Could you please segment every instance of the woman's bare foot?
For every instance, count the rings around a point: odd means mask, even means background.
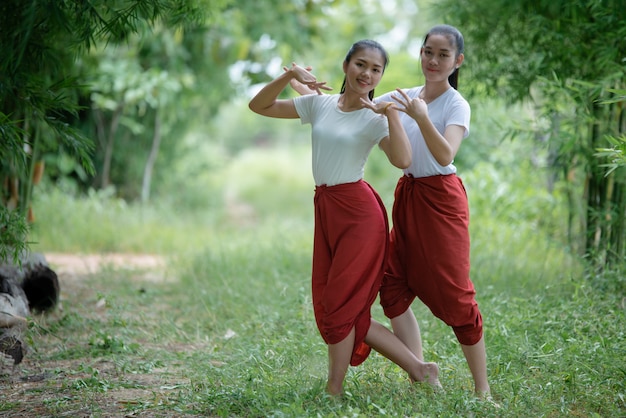
[[[338,388],[336,385],[331,384],[330,380],[329,382],[327,382],[326,390],[327,394],[334,397],[338,397],[342,395],[343,393],[343,389],[341,384]]]
[[[438,379],[439,371],[437,363],[431,362],[426,363],[422,363],[419,368],[416,374],[410,376],[411,383],[420,382],[425,382],[437,389],[441,389],[442,386]]]
[[[496,408],[500,408],[500,406],[492,397],[490,391],[481,391],[477,390],[476,392],[475,390],[475,395],[477,398],[490,404]]]

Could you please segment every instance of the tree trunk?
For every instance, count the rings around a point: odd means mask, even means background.
[[[623,265],[626,255],[626,182],[625,175],[626,167],[622,167],[612,172],[614,183],[614,189],[611,198],[611,213],[612,217],[610,249],[608,256],[607,263],[610,267]],[[616,121],[616,137],[623,137],[626,133],[626,104],[623,100],[622,102],[613,103],[611,107],[612,111],[611,118]]]
[[[622,262],[623,264],[626,257],[626,248],[625,244],[626,236],[626,184],[615,181],[615,184],[612,199],[613,214],[610,245],[610,250],[608,254],[607,263],[607,267],[619,266]]]
[[[606,127],[614,122],[619,125],[621,116],[613,113],[611,108],[593,103],[592,108],[593,122],[590,131],[590,150],[587,162],[588,166],[588,176],[586,184],[586,200],[587,204],[586,219],[586,237],[585,254],[589,259],[591,266],[596,273],[611,269],[623,263],[625,252],[624,244],[626,232],[626,184],[623,179],[618,177],[619,169],[606,176],[606,169],[602,167],[595,154],[595,150],[602,148],[604,135],[612,131]],[[600,121],[607,121],[604,125]]]
[[[603,221],[605,216],[606,204],[606,192],[607,186],[605,177],[594,154],[600,143],[600,136],[598,124],[594,122],[599,120],[601,110],[596,104],[591,104],[591,111],[593,116],[589,132],[590,136],[588,150],[586,153],[587,159],[587,176],[588,174],[587,187],[586,232],[585,255],[589,258],[595,269],[603,267],[606,255],[602,246],[602,240],[606,238],[606,222]]]
[[[110,169],[113,152],[115,136],[124,107],[124,103],[119,103],[112,116],[108,135],[105,146],[101,183],[101,188],[106,188],[110,182]]]
[[[142,185],[141,198],[142,202],[146,202],[149,200],[152,174],[154,166],[157,158],[161,140],[161,124],[160,113],[158,109],[156,109],[154,127],[154,132],[152,144],[148,159],[145,166]]]

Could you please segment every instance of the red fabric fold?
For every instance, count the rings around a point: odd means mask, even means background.
[[[482,319],[475,297],[475,290],[470,278],[470,259],[469,212],[465,189],[460,178],[454,175],[418,178],[403,176],[396,187],[393,211],[393,227],[390,236],[390,250],[389,263],[381,289],[381,303],[387,316],[392,318],[405,312],[417,296],[439,318],[452,327],[460,342],[467,345],[474,345],[482,335]]]
[[[366,182],[362,180],[357,182],[330,186],[317,186],[315,193],[315,223],[312,278],[312,293],[315,317],[318,328],[322,337],[327,344],[335,344],[345,339],[351,329],[355,327],[355,342],[350,365],[356,366],[362,363],[369,355],[371,349],[364,341],[370,326],[371,316],[371,307],[375,301],[381,284],[388,248],[388,234],[389,228],[387,216],[383,203],[376,191]]]

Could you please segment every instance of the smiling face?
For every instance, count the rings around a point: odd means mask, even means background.
[[[381,51],[375,48],[364,48],[357,51],[350,56],[349,61],[344,61],[343,70],[346,76],[345,81],[346,91],[351,91],[360,95],[368,95],[377,86],[381,79],[386,65],[386,61],[385,57]]]
[[[457,49],[452,37],[437,33],[434,33],[429,35],[421,50],[421,64],[424,75],[427,81],[432,82],[447,82],[448,78],[462,63],[464,57],[462,53],[458,54]]]

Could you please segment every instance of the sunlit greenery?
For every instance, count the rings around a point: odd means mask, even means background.
[[[4,186],[0,208],[0,259],[9,259],[26,241],[35,252],[80,254],[149,253],[164,257],[163,280],[147,280],[142,272],[107,266],[95,275],[61,276],[61,307],[50,314],[29,318],[27,361],[10,372],[2,369],[0,391],[21,394],[0,399],[0,415],[67,416],[132,416],[289,417],[626,416],[626,305],[623,229],[624,190],[623,61],[624,9],[618,1],[459,1],[439,9],[446,1],[276,1],[184,0],[48,2],[12,0],[0,6],[7,27],[0,39],[7,56],[0,82],[0,169]],[[454,160],[470,201],[472,277],[485,323],[489,376],[496,405],[473,398],[471,376],[453,332],[417,301],[413,307],[421,326],[426,359],[439,362],[445,394],[417,385],[411,389],[402,370],[375,353],[363,366],[350,369],[343,399],[331,399],[324,394],[328,354],[313,320],[310,290],[314,185],[311,173],[310,127],[297,121],[264,118],[248,110],[249,95],[293,60],[308,65],[338,93],[343,75],[340,64],[353,41],[367,37],[379,40],[390,51],[391,61],[376,94],[423,83],[417,51],[429,26],[442,21],[458,24],[466,36],[466,58],[458,86],[472,106],[471,132]],[[390,213],[399,170],[391,166],[382,151],[374,149],[366,165],[366,179],[377,189]],[[583,251],[587,214],[594,223],[596,253]],[[32,172],[38,159],[46,163],[42,182],[34,185]],[[379,305],[374,304],[374,317],[388,325]],[[19,200],[8,185],[19,179]],[[44,383],[31,391],[27,386],[40,377]],[[590,172],[598,182],[588,190]],[[23,218],[30,212],[30,234]],[[18,203],[19,213],[4,210]]]
[[[490,380],[496,405],[473,398],[471,376],[452,331],[417,302],[413,307],[421,325],[427,359],[439,362],[445,393],[436,393],[422,385],[410,386],[402,370],[375,353],[363,365],[349,370],[344,399],[331,399],[324,394],[327,354],[314,322],[310,297],[311,203],[298,203],[311,197],[308,167],[294,168],[306,156],[297,148],[279,150],[271,157],[266,150],[246,152],[247,176],[232,175],[240,160],[224,165],[222,182],[206,193],[224,193],[233,186],[250,205],[260,208],[256,218],[247,223],[228,219],[226,212],[216,218],[168,205],[143,206],[125,205],[105,193],[77,200],[49,190],[35,208],[43,220],[54,214],[47,205],[82,218],[72,230],[66,222],[67,251],[130,251],[161,252],[169,259],[168,282],[146,282],[133,271],[112,268],[86,278],[81,287],[69,286],[63,294],[63,310],[38,319],[29,332],[36,350],[29,356],[47,368],[71,360],[72,368],[61,373],[52,369],[48,377],[63,383],[63,388],[47,393],[46,414],[59,414],[77,409],[99,415],[99,394],[114,400],[128,414],[207,416],[332,416],[474,416],[497,417],[538,416],[622,416],[626,410],[623,360],[626,338],[622,325],[626,319],[622,298],[626,284],[607,292],[597,292],[604,284],[601,279],[587,280],[575,257],[568,253],[551,224],[561,216],[553,209],[555,196],[528,193],[534,187],[541,188],[541,178],[528,163],[498,171],[490,162],[475,164],[464,176],[472,204],[472,271],[484,320]],[[288,173],[296,184],[283,183],[264,198],[261,193],[247,193],[250,175],[270,187],[278,172]],[[53,218],[61,230],[40,226],[41,250],[56,251],[54,236],[64,229],[62,217]],[[97,240],[90,240],[91,223],[98,223],[103,231]],[[9,411],[22,407],[19,400],[0,404],[0,410]],[[379,305],[374,305],[373,315],[388,325]],[[385,175],[371,179],[381,185],[390,184]],[[131,389],[136,390],[132,403],[122,394]],[[273,171],[262,161],[283,162]],[[381,193],[389,198],[392,189],[381,186]]]
[[[411,388],[401,370],[375,353],[363,366],[349,369],[344,400],[332,400],[324,394],[327,353],[313,320],[310,292],[310,265],[312,246],[312,184],[307,128],[285,122],[284,139],[272,144],[256,143],[213,165],[211,171],[181,183],[176,193],[146,205],[124,203],[111,192],[91,192],[87,198],[73,197],[71,191],[42,187],[34,206],[36,250],[45,252],[157,252],[167,258],[169,283],[147,283],[130,271],[110,269],[85,280],[90,291],[63,294],[65,310],[41,319],[31,331],[33,344],[40,348],[32,355],[44,365],[71,360],[80,366],[58,377],[66,387],[46,407],[50,414],[71,410],[78,399],[92,412],[100,408],[95,394],[104,393],[117,399],[128,387],[160,394],[120,404],[128,413],[183,414],[194,416],[540,416],[622,416],[626,410],[623,362],[626,338],[622,325],[626,317],[622,299],[626,283],[620,276],[587,277],[576,255],[569,251],[562,233],[563,215],[558,183],[550,193],[539,146],[521,141],[507,142],[483,134],[491,118],[477,119],[471,136],[464,142],[457,162],[471,202],[472,274],[484,318],[490,380],[497,407],[473,398],[471,376],[453,333],[418,302],[413,306],[421,325],[427,359],[439,362],[446,393],[436,395],[426,386]],[[367,178],[378,190],[390,209],[399,172],[388,163],[382,152],[374,149],[367,166]],[[195,159],[212,161],[216,147],[199,146]],[[488,113],[497,119],[497,105],[476,106],[476,115]],[[114,372],[88,360],[96,355],[116,365]],[[388,325],[379,305],[375,304],[373,315]],[[142,381],[143,374],[153,376],[162,373],[157,383]],[[20,404],[0,403],[0,409],[12,410]],[[102,302],[106,308],[92,313],[89,307]],[[237,134],[223,134],[225,142]]]

